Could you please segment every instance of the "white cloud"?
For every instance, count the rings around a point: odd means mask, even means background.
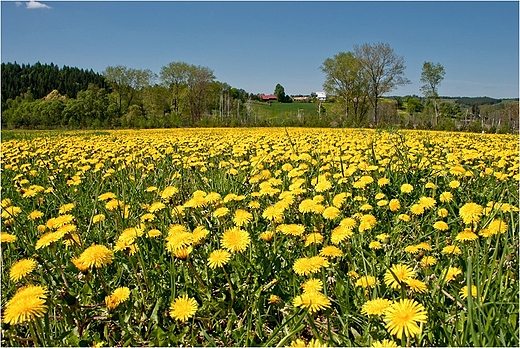
[[[26,3],[26,8],[29,9],[50,9],[51,7],[42,3],[41,3],[37,1],[31,0],[27,2]]]
[[[22,2],[18,1],[15,2],[15,3],[17,7],[20,7],[22,4]]]

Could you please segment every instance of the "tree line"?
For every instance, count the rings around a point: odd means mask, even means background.
[[[108,66],[102,73],[65,66],[61,69],[52,63],[31,65],[2,62],[2,126],[9,128],[140,128],[194,126],[260,126],[271,125],[365,127],[397,126],[411,128],[444,129],[465,129],[479,121],[483,129],[487,120],[490,126],[508,127],[514,131],[519,123],[509,116],[518,110],[518,102],[506,107],[500,104],[490,109],[485,105],[489,98],[483,98],[474,104],[461,109],[462,103],[472,103],[463,97],[453,103],[439,97],[439,87],[445,75],[444,67],[440,63],[424,62],[421,77],[421,96],[382,98],[398,87],[411,82],[404,76],[404,58],[396,54],[388,43],[366,44],[347,52],[340,52],[331,58],[327,58],[319,68],[325,75],[324,89],[327,93],[327,103],[316,102],[316,112],[304,117],[298,108],[295,119],[267,120],[258,113],[259,96],[218,81],[210,68],[182,62],[171,62],[161,67],[159,74],[147,69],[136,69],[123,66]],[[292,101],[280,83],[273,88],[279,102],[288,103]],[[483,106],[486,111],[486,116],[479,111]]]

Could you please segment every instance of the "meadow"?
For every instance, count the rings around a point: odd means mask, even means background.
[[[347,129],[273,128],[225,129],[193,129],[4,133],[1,145],[1,345],[6,346],[444,346],[519,346],[519,218],[519,144],[517,135]]]

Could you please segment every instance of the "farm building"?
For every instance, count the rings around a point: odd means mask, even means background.
[[[324,92],[316,92],[317,99],[320,101],[325,101],[326,99],[326,93]]]
[[[275,95],[271,94],[260,94],[260,97],[262,101],[266,101],[277,100],[277,97]]]

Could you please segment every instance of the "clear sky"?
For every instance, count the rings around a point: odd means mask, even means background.
[[[170,62],[181,61],[210,68],[218,80],[251,93],[273,93],[276,83],[284,86],[286,94],[307,94],[321,90],[325,77],[320,67],[324,60],[338,53],[351,51],[356,44],[385,42],[389,44],[397,55],[405,57],[405,76],[413,83],[392,91],[388,95],[419,94],[421,69],[424,61],[437,62],[444,66],[446,74],[438,93],[445,96],[488,96],[496,98],[519,98],[519,2],[370,2],[320,2],[213,2],[116,2],[33,1],[10,2],[2,1],[1,6],[1,62],[36,63],[54,63],[102,72],[108,66],[122,65],[130,68],[149,69],[156,73]]]

